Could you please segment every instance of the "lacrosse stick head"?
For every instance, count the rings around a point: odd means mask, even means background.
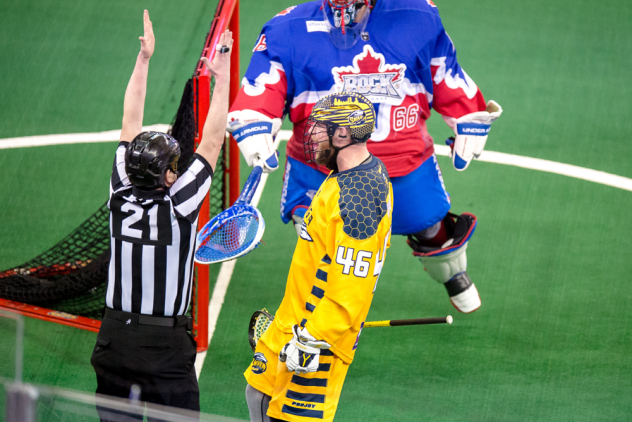
[[[255,352],[258,340],[262,337],[265,332],[274,319],[274,318],[265,308],[262,310],[255,311],[250,320],[249,328],[248,333],[249,338],[249,342],[253,352]]]
[[[232,206],[215,217],[200,230],[197,236],[197,248],[194,258],[195,262],[206,264],[217,263],[235,259],[248,253],[257,247],[264,233],[265,223],[259,210],[250,204],[241,203]]]

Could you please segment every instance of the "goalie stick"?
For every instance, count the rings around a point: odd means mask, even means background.
[[[260,212],[251,202],[262,176],[262,166],[256,165],[250,174],[237,201],[230,207],[209,221],[199,232],[197,236],[197,249],[194,256],[195,262],[202,264],[211,264],[235,259],[248,253],[258,246],[265,229],[265,222]]]
[[[248,333],[249,343],[254,353],[257,343],[274,319],[274,317],[265,308],[262,310],[255,311],[250,320]],[[390,320],[367,322],[364,323],[363,328],[398,326],[420,325],[439,324],[452,324],[453,320],[452,316],[449,315],[445,317],[426,318],[414,319]]]
[[[195,262],[202,264],[209,264],[222,262],[235,259],[252,251],[259,245],[265,229],[265,222],[259,210],[251,203],[263,174],[262,162],[256,162],[245,184],[239,197],[233,205],[210,220],[197,234],[197,249],[194,256]],[[274,143],[275,152],[278,147],[281,139],[277,137]]]

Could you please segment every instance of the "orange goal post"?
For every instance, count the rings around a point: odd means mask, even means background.
[[[231,58],[231,72],[229,102],[233,103],[239,89],[239,0],[220,0],[218,4],[214,18],[202,52],[202,56],[212,59],[221,34],[227,29],[232,30],[234,43]],[[209,266],[196,263],[196,267],[193,296],[194,337],[197,343],[198,351],[208,350],[208,307],[210,299],[209,284]],[[210,104],[211,75],[200,60],[197,67],[193,79],[195,114],[197,131],[195,141],[197,147],[202,136],[202,132]],[[224,185],[227,190],[228,205],[235,202],[240,193],[239,172],[240,155],[236,141],[231,138],[223,156],[225,161]],[[205,225],[210,219],[209,199],[207,197],[201,210],[199,219],[198,230]]]

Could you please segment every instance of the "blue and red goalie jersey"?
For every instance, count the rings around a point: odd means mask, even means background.
[[[230,111],[250,109],[260,112],[271,118],[280,118],[287,114],[294,125],[292,137],[288,143],[287,155],[305,163],[302,141],[305,123],[315,103],[324,96],[334,92],[357,92],[367,97],[373,102],[377,115],[376,129],[368,143],[369,150],[383,161],[391,177],[403,176],[414,170],[434,153],[433,142],[426,128],[426,121],[430,116],[430,109],[434,108],[453,129],[457,118],[470,113],[485,110],[486,105],[483,96],[474,82],[458,64],[454,46],[443,26],[436,7],[431,0],[378,0],[372,11],[361,39],[349,50],[339,50],[329,39],[329,27],[324,18],[321,0],[287,8],[266,23],[254,48],[252,58],[236,100]],[[329,7],[325,7],[324,12],[330,14]],[[327,169],[319,168],[322,172],[329,173]]]

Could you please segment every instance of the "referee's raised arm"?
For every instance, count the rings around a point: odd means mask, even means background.
[[[219,150],[224,141],[224,130],[228,106],[229,54],[221,53],[208,65],[216,79],[216,87],[202,143],[185,171],[177,172],[181,149],[179,142],[169,134],[155,131],[142,131],[142,127],[149,61],[154,51],[154,36],[149,14],[144,10],[144,35],[140,37],[141,48],[125,93],[121,139],[115,155],[108,206],[110,210],[110,257],[104,315],[91,358],[97,380],[97,394],[129,398],[134,384],[140,387],[140,401],[200,411],[199,390],[195,371],[196,345],[191,333],[193,320],[187,314],[191,301],[193,286],[192,282],[197,223],[202,204],[212,182],[213,171]],[[102,422],[127,419],[117,411],[98,406],[97,411]],[[229,47],[232,43],[231,33],[225,33],[220,40]]]
[[[205,56],[201,59],[211,74],[215,79],[215,84],[207,118],[203,131],[202,139],[196,153],[200,155],[207,160],[214,170],[218,156],[225,139],[227,115],[228,111],[230,76],[230,59],[232,52],[233,39],[232,38],[232,31],[226,30],[220,37],[219,43],[215,52],[211,63]]]
[[[143,119],[149,61],[154,51],[155,41],[152,24],[150,20],[148,11],[144,9],[144,35],[139,38],[141,42],[141,49],[137,57],[134,69],[125,93],[124,106],[124,111],[121,136],[120,140],[129,142],[141,132]]]

